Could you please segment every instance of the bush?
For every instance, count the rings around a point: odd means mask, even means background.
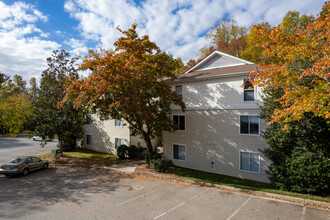
[[[128,148],[128,156],[130,159],[134,159],[138,157],[139,155],[139,149],[134,145],[130,145]]]
[[[155,151],[154,150],[152,160],[159,159],[163,158],[161,156],[161,154],[160,154]],[[147,152],[146,150],[145,156],[145,160],[148,161],[149,157],[148,153]]]
[[[168,160],[158,159],[152,159],[154,160],[150,160],[149,167],[159,172],[165,172],[169,170],[169,168],[173,166],[173,164],[171,160],[167,161]]]
[[[126,159],[126,158],[128,155],[128,146],[126,145],[120,145],[119,147],[118,145],[117,152],[117,156],[121,159]]]

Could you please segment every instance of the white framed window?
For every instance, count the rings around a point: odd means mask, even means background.
[[[244,79],[244,81],[243,79],[244,83],[243,100],[245,101],[255,101],[255,92],[254,87],[248,80]]]
[[[86,144],[88,145],[92,145],[92,135],[88,134],[86,136]]]
[[[183,89],[182,85],[176,85],[175,88],[176,93],[181,96],[182,96],[182,87]]]
[[[175,127],[175,130],[179,130],[184,131],[186,130],[186,119],[185,115],[174,115],[172,116]]]
[[[255,135],[259,135],[260,133],[260,119],[258,115],[240,115],[239,122],[240,120],[240,134]]]
[[[115,149],[116,149],[121,145],[123,144],[123,139],[121,138],[115,138]]]
[[[123,120],[121,119],[115,119],[115,127],[123,127]]]
[[[91,114],[87,114],[86,119],[86,124],[92,124],[93,122],[92,115]]]
[[[260,173],[260,153],[256,152],[241,151],[239,152],[240,170],[243,171],[244,171],[256,173]]]
[[[186,161],[186,145],[182,144],[173,144],[173,159],[175,160]]]

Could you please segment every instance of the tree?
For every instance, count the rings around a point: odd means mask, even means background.
[[[215,49],[230,54],[234,56],[240,56],[241,53],[245,46],[245,38],[247,34],[248,30],[247,28],[237,25],[237,23],[235,20],[227,19],[223,19],[222,21],[217,23],[213,26],[209,32],[206,37],[211,39],[211,45],[205,47],[200,50],[200,55],[201,53],[203,58]]]
[[[246,45],[242,51],[240,55],[241,58],[248,60],[255,63],[265,63],[269,59],[265,59],[263,54],[264,48],[263,46],[256,45],[256,42],[269,42],[270,40],[270,36],[268,35],[260,35],[259,33],[259,29],[266,29],[264,30],[269,31],[272,29],[271,25],[267,22],[263,22],[261,23],[253,26],[249,32],[245,39],[246,41]]]
[[[263,98],[262,115],[270,125],[264,134],[268,145],[264,152],[266,157],[272,160],[268,174],[273,184],[279,188],[298,192],[324,194],[329,193],[330,170],[329,149],[330,136],[329,103],[330,98],[329,77],[329,29],[330,19],[329,6],[325,6],[315,22],[311,17],[311,22],[306,26],[306,16],[302,19],[296,17],[296,13],[289,12],[280,25],[271,29],[261,28],[255,29],[256,45],[263,48],[261,52],[262,57],[259,64],[263,69],[250,74],[251,82],[263,87]],[[291,26],[288,22],[293,15],[295,21]]]
[[[48,136],[48,138],[52,138],[57,135],[59,142],[60,153],[63,154],[64,146],[68,144],[72,147],[76,147],[76,140],[82,137],[84,121],[84,115],[81,109],[75,109],[72,102],[67,102],[64,104],[60,105],[60,103],[63,99],[67,80],[71,79],[73,80],[78,79],[78,75],[74,67],[74,65],[76,58],[69,59],[69,54],[64,50],[59,51],[54,51],[51,57],[47,58],[48,67],[42,74],[40,86],[37,90],[37,98],[35,101],[35,112],[36,116],[33,121],[35,129],[35,134],[42,137],[44,142]]]
[[[14,75],[14,81],[11,80],[10,77],[0,72],[0,127],[3,132],[9,132],[11,135],[15,135],[23,131],[25,124],[28,120],[33,114],[33,107],[29,99],[26,94],[26,86],[25,88],[26,83],[20,75]]]
[[[133,24],[131,29],[124,31],[118,28],[117,29],[125,36],[120,38],[114,43],[115,49],[109,50],[89,51],[89,56],[84,59],[79,69],[92,71],[86,80],[77,80],[68,87],[65,101],[69,101],[73,98],[76,106],[85,106],[91,109],[92,113],[98,113],[101,119],[116,119],[123,118],[129,125],[130,130],[133,136],[139,135],[145,140],[147,147],[149,158],[152,158],[153,150],[151,139],[161,135],[163,131],[174,131],[174,127],[173,122],[170,117],[171,111],[170,107],[172,103],[179,106],[184,112],[184,104],[181,96],[172,91],[171,87],[165,79],[172,80],[175,78],[174,71],[178,66],[176,60],[170,55],[161,51],[157,45],[149,40],[147,35],[140,38],[136,32],[136,24]]]
[[[307,27],[290,35],[288,30],[283,31],[281,24],[270,31],[265,29],[259,29],[258,34],[265,38],[270,35],[269,41],[264,41],[256,42],[257,45],[265,48],[263,54],[267,62],[260,64],[262,71],[257,70],[255,73],[249,74],[254,83],[264,87],[266,90],[270,88],[275,89],[282,90],[283,94],[276,101],[281,107],[274,110],[270,123],[282,121],[287,122],[301,119],[306,112],[311,112],[316,116],[329,119],[330,115],[329,100],[330,100],[329,73],[329,39],[328,41],[330,20],[329,12],[325,16],[321,16],[314,22],[309,23]],[[330,6],[323,6],[328,9]]]

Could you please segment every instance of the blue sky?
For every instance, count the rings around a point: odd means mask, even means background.
[[[122,35],[115,29],[118,25],[123,29],[128,29],[134,21],[139,25],[137,30],[140,35],[148,34],[151,40],[157,43],[160,48],[186,61],[197,58],[198,50],[209,42],[205,37],[214,23],[224,18],[234,19],[241,25],[249,25],[263,21],[267,21],[274,25],[279,23],[288,10],[296,10],[303,13],[316,15],[321,9],[325,0],[182,0],[91,0],[24,0],[20,1],[6,0],[0,0],[0,72],[10,75],[21,74],[27,82],[31,77],[40,78],[42,71],[47,68],[45,59],[51,55],[52,50],[64,49],[70,52],[72,56],[79,55],[85,55],[88,49],[94,49],[100,47],[107,49],[111,49],[114,42]]]

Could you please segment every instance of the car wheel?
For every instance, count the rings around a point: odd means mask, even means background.
[[[29,174],[29,169],[28,168],[24,168],[22,172],[23,175],[25,176]]]
[[[43,169],[47,169],[48,167],[48,163],[46,163],[43,165]]]

